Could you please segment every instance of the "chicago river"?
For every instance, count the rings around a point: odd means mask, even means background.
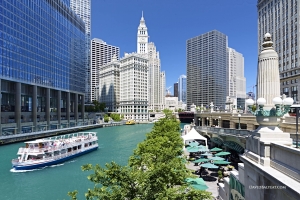
[[[62,200],[71,198],[66,194],[70,191],[79,190],[78,199],[85,199],[84,195],[87,190],[94,187],[93,183],[88,180],[87,176],[93,172],[81,172],[81,166],[90,163],[94,165],[99,164],[104,167],[106,163],[113,161],[121,165],[126,165],[129,157],[137,146],[137,144],[145,139],[146,133],[150,132],[154,124],[137,124],[139,125],[125,126],[118,126],[88,130],[92,132],[97,132],[99,148],[98,150],[71,160],[62,164],[42,169],[23,172],[15,172],[11,170],[11,160],[17,157],[17,152],[19,147],[24,146],[23,142],[1,146],[0,147],[0,191],[1,199],[6,200],[27,200],[32,199],[55,200],[57,199]]]

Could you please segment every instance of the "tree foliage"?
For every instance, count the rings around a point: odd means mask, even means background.
[[[86,199],[103,199],[108,200],[112,199],[125,200],[163,200],[212,199],[211,193],[204,191],[195,190],[188,186],[184,180],[189,177],[193,177],[191,171],[186,168],[181,157],[183,143],[179,133],[180,128],[178,120],[172,115],[172,111],[164,109],[165,117],[154,124],[152,131],[146,135],[146,139],[138,145],[133,154],[129,159],[129,163],[125,166],[121,166],[114,162],[107,163],[104,168],[98,165],[94,166],[90,164],[82,166],[82,171],[91,170],[94,172],[87,178],[95,184],[94,189],[89,189],[86,195]],[[77,191],[67,193],[74,199],[76,199]]]
[[[109,122],[109,118],[110,119],[108,115],[106,113],[104,116],[104,122]]]
[[[123,115],[121,115],[118,113],[111,113],[110,116],[113,120],[117,122],[122,120],[123,119]]]

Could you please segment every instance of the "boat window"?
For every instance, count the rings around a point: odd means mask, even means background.
[[[68,152],[71,152],[72,150],[72,148],[68,148]]]
[[[51,153],[45,153],[45,158],[51,157]]]
[[[78,149],[81,149],[81,145],[80,146],[79,144]]]
[[[59,151],[55,151],[54,153],[54,157],[55,156],[59,155]]]
[[[65,154],[67,150],[66,149],[62,149],[61,152],[61,154]]]
[[[77,150],[77,146],[75,146],[74,145],[73,150]]]

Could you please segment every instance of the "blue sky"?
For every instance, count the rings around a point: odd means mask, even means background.
[[[246,91],[252,91],[256,81],[256,75],[258,51],[257,24],[257,15],[256,0],[92,0],[92,22],[91,26],[92,34],[92,38],[99,38],[112,45],[120,47],[120,56],[123,57],[125,52],[136,52],[137,28],[143,11],[150,38],[150,41],[154,42],[158,51],[160,52],[161,64],[161,69],[166,72],[166,87],[172,86],[178,79],[181,74],[186,74],[186,40],[201,34],[214,30],[220,31],[228,36],[228,46],[243,54],[244,58],[246,83],[247,83]],[[169,90],[173,92],[173,87]]]

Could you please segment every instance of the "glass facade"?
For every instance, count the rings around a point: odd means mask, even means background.
[[[187,83],[186,81],[187,79],[185,75],[181,75],[178,80],[178,100],[181,101],[186,104],[187,103],[186,99],[187,91]]]
[[[84,75],[85,71],[84,65],[86,57],[85,38],[85,23],[69,8],[70,0],[0,0],[0,78],[8,80],[61,90],[84,93]]]

